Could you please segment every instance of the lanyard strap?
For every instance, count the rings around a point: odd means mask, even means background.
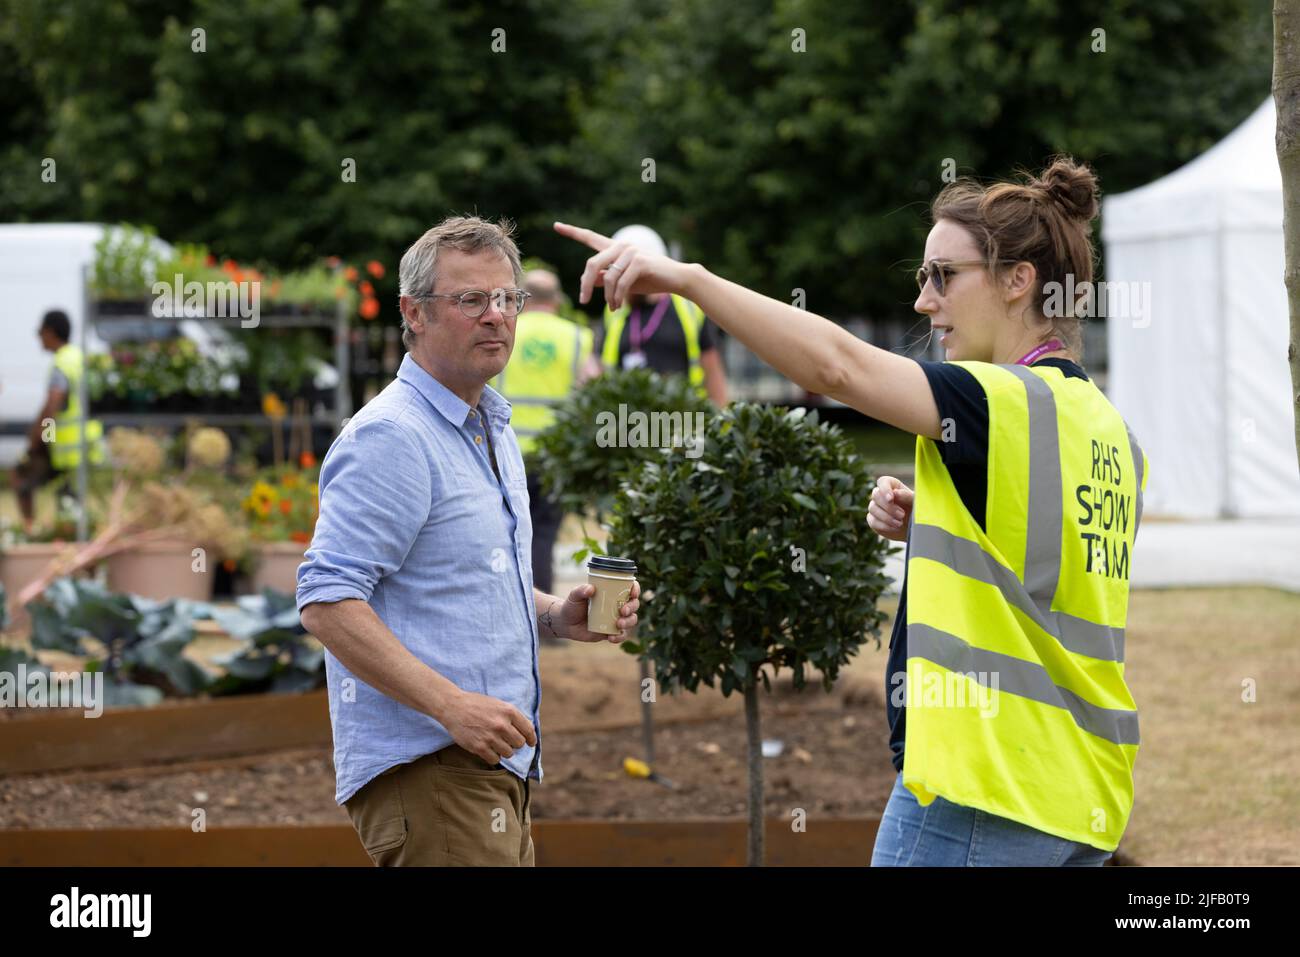
[[[1058,350],[1064,347],[1063,343],[1058,339],[1053,339],[1040,345],[1024,355],[1016,361],[1016,365],[1029,365],[1043,355],[1049,352]]]
[[[643,341],[648,341],[657,329],[671,302],[670,297],[666,296],[656,307],[643,336],[640,321],[641,306],[638,306],[633,312],[631,322],[631,340],[633,351],[637,352],[641,351]]]

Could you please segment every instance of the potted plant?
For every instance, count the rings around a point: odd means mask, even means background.
[[[76,499],[67,495],[59,496],[54,520],[48,525],[38,525],[29,533],[5,521],[0,526],[0,587],[7,596],[15,596],[63,558],[67,557],[76,551],[78,508]],[[20,629],[27,625],[28,617],[24,608],[16,605],[8,610],[9,627]],[[85,568],[82,573],[90,575],[92,568]]]
[[[867,515],[873,478],[840,430],[817,422],[817,415],[738,402],[708,421],[700,456],[671,455],[647,463],[622,485],[613,513],[609,552],[634,559],[647,596],[645,616],[635,640],[622,647],[652,660],[661,687],[694,691],[701,683],[744,695],[749,759],[749,864],[761,864],[763,855],[763,788],[758,686],[788,667],[796,690],[804,687],[810,672],[820,674],[826,690],[869,635],[877,636],[884,617],[875,604],[889,581],[882,570],[887,543],[868,528]]]
[[[14,600],[20,608],[38,596],[56,579],[106,560],[110,588],[159,599],[182,597],[204,600],[210,599],[215,565],[226,558],[238,557],[245,545],[246,531],[241,522],[233,522],[206,481],[203,468],[190,461],[180,473],[166,470],[165,452],[157,440],[139,431],[117,428],[109,434],[109,452],[114,467],[113,484],[104,515],[93,538],[61,556],[36,579],[22,588]],[[228,455],[228,440],[222,453]]]
[[[123,224],[106,229],[95,247],[95,258],[90,283],[91,292],[98,301],[97,308],[101,315],[125,315],[145,317],[150,314],[148,302],[161,258],[155,232],[152,227]]]
[[[270,588],[289,593],[296,592],[297,572],[312,537],[318,512],[318,485],[319,469],[309,451],[300,455],[298,464],[268,468],[259,473],[242,502],[242,509],[250,530],[254,557],[253,588],[258,591]]]

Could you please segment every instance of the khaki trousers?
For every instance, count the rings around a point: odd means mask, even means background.
[[[530,785],[505,768],[493,767],[469,751],[453,744],[435,753],[385,771],[362,787],[344,804],[366,850],[376,866],[534,866],[534,850],[531,836]]]

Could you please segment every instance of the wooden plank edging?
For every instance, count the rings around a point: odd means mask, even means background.
[[[66,829],[0,829],[0,866],[208,866],[371,866],[351,825],[226,827],[198,833],[182,828]],[[534,820],[532,828],[537,866],[742,866],[745,862],[747,823],[738,819],[697,819],[672,821]],[[806,832],[793,832],[789,819],[769,818],[766,823],[766,857],[768,866],[868,866],[880,819],[861,817],[820,819],[809,817]]]
[[[73,769],[147,764],[186,758],[199,758],[328,746],[333,742],[325,690],[299,694],[249,694],[195,701],[165,702],[153,707],[109,709],[96,718],[64,713],[0,721],[0,774],[49,772]]]

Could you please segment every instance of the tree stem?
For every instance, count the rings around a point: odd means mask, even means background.
[[[748,739],[749,793],[749,818],[747,866],[762,866],[764,861],[763,763],[759,705],[758,680],[751,680],[745,690],[745,710]]]

